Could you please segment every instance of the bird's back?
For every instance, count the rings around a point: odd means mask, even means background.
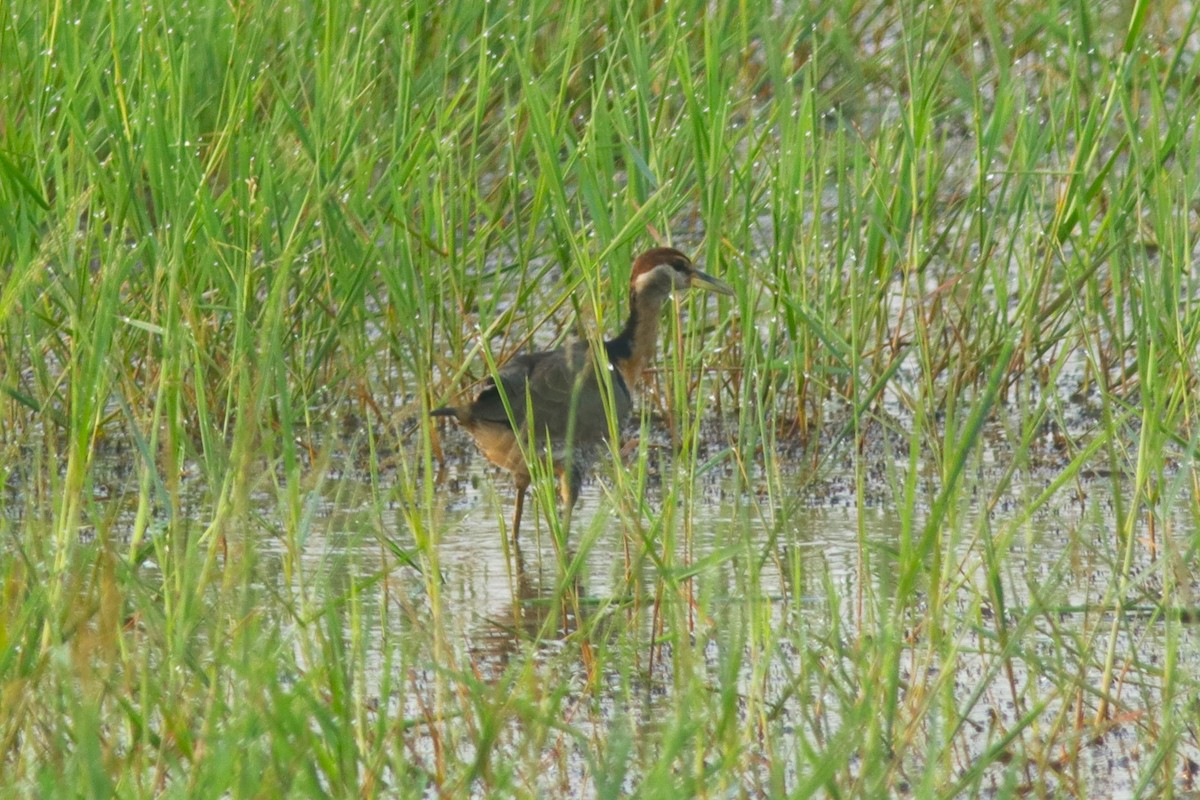
[[[469,406],[450,410],[473,435],[480,447],[492,462],[517,473],[527,471],[520,456],[517,434],[525,441],[532,425],[538,441],[549,445],[556,458],[561,458],[569,448],[574,451],[574,458],[587,461],[591,453],[610,433],[597,365],[586,340],[572,339],[561,349],[523,354],[514,357],[500,367],[495,380],[489,382]],[[618,428],[632,411],[632,400],[629,390],[619,372],[610,368],[606,357],[598,360],[611,377],[613,408]],[[511,410],[511,419],[505,405],[505,398]]]
[[[596,370],[597,365],[586,340],[572,339],[561,349],[520,355],[505,363],[498,372],[499,381],[513,411],[512,420],[524,431],[532,424],[538,434],[547,436],[555,443],[565,442],[573,425],[574,441],[581,443],[597,442],[605,437],[609,430],[601,383]],[[508,423],[508,418],[498,387],[494,383],[482,392],[470,408],[473,417]],[[618,372],[610,370],[613,396],[613,409],[618,426],[630,414],[632,403],[628,388]],[[607,361],[602,359],[600,368],[607,368]]]

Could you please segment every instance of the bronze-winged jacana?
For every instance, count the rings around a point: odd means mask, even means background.
[[[511,535],[517,541],[525,495],[532,479],[521,446],[529,441],[530,425],[538,446],[548,446],[561,481],[568,520],[578,496],[584,473],[609,431],[602,386],[595,371],[597,361],[608,366],[612,376],[612,404],[618,427],[628,416],[633,405],[630,390],[656,352],[661,306],[675,289],[697,288],[728,295],[734,294],[731,286],[695,268],[688,256],[673,248],[653,248],[634,260],[630,281],[631,309],[625,326],[615,338],[605,341],[602,359],[595,359],[586,340],[571,340],[563,348],[514,356],[497,369],[497,382],[490,378],[475,399],[467,405],[442,407],[432,411],[433,416],[452,416],[469,432],[487,459],[513,474],[517,491]]]

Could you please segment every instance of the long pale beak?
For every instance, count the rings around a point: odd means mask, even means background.
[[[690,287],[724,295],[734,295],[733,287],[723,281],[698,270],[694,270],[690,277]]]

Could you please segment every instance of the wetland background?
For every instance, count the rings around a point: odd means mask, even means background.
[[[929,2],[268,2],[80,0],[3,5],[0,70],[0,796],[801,797],[1196,796],[1200,669],[1195,631],[1200,490],[1197,468],[1198,9],[1190,3]],[[736,298],[685,297],[665,314],[665,345],[643,388],[625,451],[601,462],[566,537],[548,509],[554,487],[541,481],[519,551],[504,542],[512,482],[486,466],[460,431],[431,424],[426,413],[523,348],[621,325],[632,255],[669,242],[738,289]]]

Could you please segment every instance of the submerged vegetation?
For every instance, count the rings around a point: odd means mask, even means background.
[[[9,3],[0,46],[0,796],[398,796],[1172,796],[1196,791],[1200,762],[1198,377],[1200,182],[1200,5],[1182,3],[932,2],[359,2],[171,0],[143,3]],[[664,314],[665,347],[643,388],[636,431],[606,459],[568,535],[556,522],[549,475],[534,485],[542,522],[521,553],[502,544],[508,479],[465,465],[465,443],[427,414],[514,353],[573,332],[616,331],[626,309],[630,257],[653,244],[672,244],[736,288],[735,298],[682,300]]]

